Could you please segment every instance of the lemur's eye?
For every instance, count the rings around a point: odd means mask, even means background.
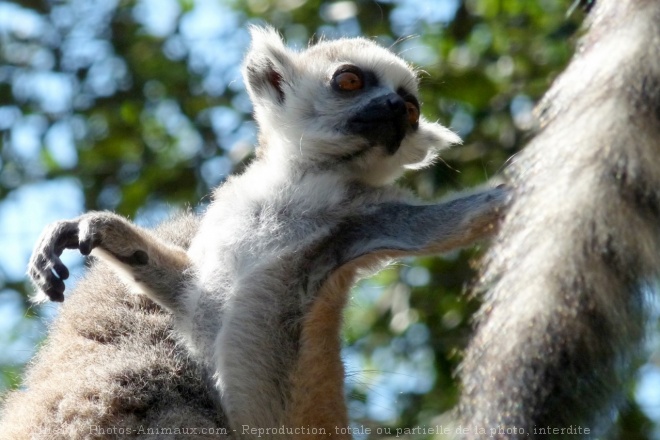
[[[407,110],[408,118],[408,122],[414,127],[418,126],[420,114],[419,109],[416,105],[411,102],[406,101],[408,102],[405,103]]]
[[[357,68],[353,66],[343,67],[336,71],[332,79],[332,84],[338,91],[354,91],[362,89],[364,86],[364,82],[362,72]]]
[[[335,77],[335,82],[340,90],[349,91],[353,91],[361,89],[363,85],[362,79],[354,72],[343,72]]]

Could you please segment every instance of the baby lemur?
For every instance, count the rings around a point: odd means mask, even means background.
[[[339,328],[348,290],[363,270],[374,270],[390,259],[407,255],[437,253],[467,245],[491,232],[507,196],[504,188],[488,189],[438,204],[424,204],[391,183],[405,171],[431,165],[438,150],[460,141],[451,131],[420,116],[417,78],[413,69],[393,53],[364,38],[324,41],[299,52],[288,49],[273,29],[252,27],[252,45],[244,63],[243,74],[259,128],[258,156],[242,174],[232,177],[216,189],[189,247],[176,245],[109,212],[90,212],[72,220],[55,223],[40,237],[28,271],[38,288],[55,301],[62,301],[68,271],[59,258],[64,249],[77,249],[84,255],[91,254],[111,266],[131,292],[143,294],[172,314],[175,333],[207,378],[232,436],[247,439],[274,427],[308,427],[316,431],[267,433],[269,438],[324,437],[347,438],[335,432],[349,423],[343,399],[343,368],[340,356]]]

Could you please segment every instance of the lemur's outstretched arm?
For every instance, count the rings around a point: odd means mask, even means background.
[[[109,263],[124,280],[136,291],[147,294],[153,300],[174,312],[178,309],[177,294],[180,290],[175,286],[182,286],[189,277],[191,264],[185,250],[164,242],[152,233],[133,224],[121,216],[108,212],[90,212],[72,220],[57,222],[46,228],[39,240],[30,261],[28,273],[35,285],[53,301],[63,301],[64,281],[69,277],[69,271],[59,258],[65,249],[78,249],[84,256],[91,253]]]
[[[70,273],[59,257],[65,249],[78,249],[84,256],[92,253],[110,264],[134,290],[146,294],[157,303],[173,311],[178,310],[178,286],[182,286],[190,276],[191,263],[185,250],[163,242],[149,231],[134,225],[121,216],[107,212],[91,212],[72,220],[56,222],[46,229],[39,240],[31,259],[28,273],[37,287],[53,301],[63,301],[64,283]],[[384,204],[368,215],[357,216],[343,226],[338,236],[331,241],[340,245],[341,264],[367,254],[382,252],[391,257],[445,252],[465,246],[491,233],[505,203],[506,193],[505,188],[495,188],[439,204],[423,205],[410,205],[402,202]]]
[[[361,216],[346,224],[341,233],[341,238],[335,241],[347,245],[343,251],[342,263],[367,254],[381,253],[385,256],[394,257],[435,254],[441,253],[467,246],[493,233],[504,208],[508,192],[505,186],[486,190],[438,204],[421,205],[407,204],[402,202],[382,204],[371,214]]]

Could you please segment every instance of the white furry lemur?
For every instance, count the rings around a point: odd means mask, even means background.
[[[342,385],[344,372],[340,356],[339,330],[347,293],[361,270],[373,270],[390,259],[408,255],[437,253],[467,245],[492,231],[507,197],[505,188],[493,188],[437,204],[424,204],[391,183],[405,171],[431,164],[438,150],[460,141],[451,131],[420,116],[417,76],[410,66],[387,50],[366,39],[326,40],[298,53],[287,48],[273,29],[252,28],[252,44],[242,70],[259,128],[258,156],[242,174],[234,176],[214,191],[212,203],[198,222],[186,216],[163,234],[145,230],[110,212],[91,212],[72,220],[55,223],[41,236],[28,270],[37,287],[53,300],[61,302],[68,271],[59,258],[64,249],[78,249],[83,254],[96,256],[124,281],[121,285],[107,270],[93,284],[82,283],[79,290],[94,290],[75,306],[95,315],[105,313],[114,318],[89,321],[84,313],[63,314],[55,329],[75,339],[82,333],[94,336],[76,342],[80,350],[98,351],[97,364],[107,346],[107,364],[94,371],[80,364],[82,376],[97,374],[118,390],[100,390],[97,398],[89,382],[71,380],[70,387],[89,387],[76,404],[87,409],[78,412],[60,402],[68,399],[62,390],[47,389],[62,400],[51,399],[43,410],[57,413],[69,438],[75,438],[79,420],[94,421],[105,427],[129,420],[148,420],[161,425],[183,417],[155,412],[144,400],[159,364],[153,361],[138,378],[131,368],[138,356],[171,337],[132,317],[133,309],[145,315],[144,320],[162,318],[146,300],[111,292],[111,305],[98,298],[114,288],[144,295],[171,313],[175,338],[184,344],[171,343],[169,357],[179,359],[178,372],[192,380],[193,393],[209,384],[203,412],[208,418],[208,400],[218,403],[217,425],[228,427],[233,438],[255,438],[254,429],[278,427],[313,427],[346,439],[334,430],[348,425]],[[61,374],[56,345],[49,345],[28,376],[27,388],[51,374]],[[173,380],[177,368],[172,359],[163,359],[162,376]],[[95,405],[94,399],[106,399],[108,394],[126,403]],[[81,354],[71,351],[58,354],[61,362]],[[144,417],[126,411],[132,405],[141,407]],[[124,317],[139,328],[127,328],[119,322]],[[298,435],[270,434],[269,438],[294,438]],[[300,438],[316,438],[308,432],[299,432]],[[163,404],[155,397],[150,400],[154,407]],[[22,417],[41,417],[23,410]],[[109,372],[115,362],[125,365]],[[34,422],[44,427],[48,422],[41,419]]]

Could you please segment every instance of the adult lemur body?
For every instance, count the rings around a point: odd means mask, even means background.
[[[274,30],[252,29],[253,43],[244,65],[244,78],[253,103],[261,135],[257,158],[242,175],[232,177],[214,192],[212,203],[197,226],[187,228],[193,236],[188,248],[185,237],[174,244],[111,213],[94,212],[54,225],[40,238],[29,271],[39,288],[52,299],[62,301],[67,270],[58,258],[65,248],[75,248],[104,260],[122,277],[131,292],[142,293],[173,314],[173,328],[201,371],[205,372],[222,416],[234,437],[252,438],[271,428],[310,428],[314,431],[270,432],[268,438],[325,437],[347,426],[348,420],[343,400],[343,368],[339,354],[339,327],[347,293],[361,269],[375,269],[384,261],[398,256],[440,252],[463,246],[490,232],[506,197],[502,189],[492,189],[439,204],[424,205],[390,183],[406,169],[430,164],[437,150],[459,140],[453,133],[420,117],[415,72],[392,53],[364,39],[345,39],[320,43],[300,53],[288,50]]]

